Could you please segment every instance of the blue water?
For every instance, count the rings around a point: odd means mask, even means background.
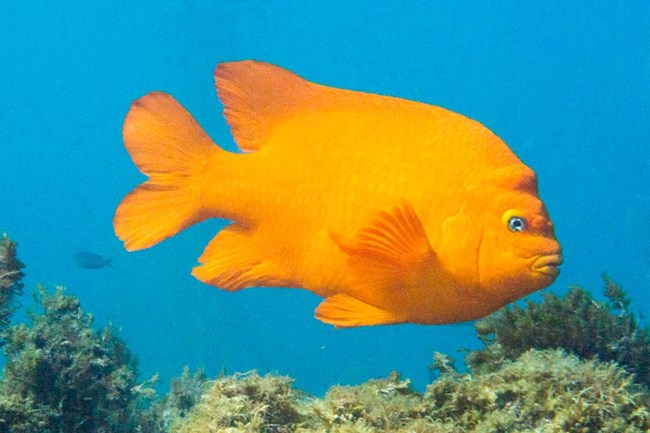
[[[318,394],[334,383],[357,383],[398,369],[421,389],[426,383],[433,350],[455,354],[460,347],[479,347],[471,326],[392,326],[337,331],[311,318],[320,298],[302,290],[254,289],[232,294],[198,283],[189,273],[202,249],[225,222],[213,220],[192,228],[150,250],[127,254],[113,234],[111,219],[120,199],[142,179],[121,143],[121,124],[132,100],[152,90],[167,90],[188,108],[218,144],[235,149],[214,90],[212,72],[217,62],[252,58],[275,63],[323,84],[404,97],[440,105],[478,119],[502,137],[538,174],[541,194],[553,219],[566,256],[561,275],[550,290],[560,293],[575,282],[601,295],[601,273],[606,271],[631,293],[634,308],[650,316],[650,140],[650,4],[646,2],[475,2],[387,1],[368,6],[368,2],[273,1],[187,2],[149,1],[138,2],[38,1],[3,2],[0,11],[0,226],[19,242],[19,255],[27,265],[26,287],[65,285],[96,318],[97,325],[113,322],[139,358],[143,379],[158,371],[167,382],[185,366],[206,368],[209,374],[257,369],[291,375],[299,387]],[[113,268],[90,270],[77,267],[72,256],[81,249],[113,258]]]

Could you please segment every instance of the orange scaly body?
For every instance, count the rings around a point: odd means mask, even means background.
[[[215,71],[216,85],[236,142],[247,154],[228,153],[216,146],[181,105],[167,94],[154,92],[134,102],[123,127],[125,145],[139,169],[151,178],[128,195],[117,209],[114,221],[115,232],[129,250],[146,248],[205,218],[218,217],[234,221],[209,243],[192,274],[206,283],[231,291],[253,286],[301,287],[326,298],[316,311],[316,318],[340,327],[395,323],[449,323],[479,318],[514,300],[550,284],[556,278],[562,255],[543,203],[538,199],[535,173],[523,164],[497,136],[476,121],[442,108],[396,98],[333,88],[311,83],[282,68],[260,62],[246,61],[220,64]]]

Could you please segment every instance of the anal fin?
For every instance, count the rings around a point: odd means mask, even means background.
[[[334,325],[338,328],[344,328],[364,326],[403,323],[405,320],[388,312],[363,302],[353,297],[343,294],[337,294],[327,298],[319,305],[315,311],[315,317],[322,322]]]
[[[272,260],[264,251],[257,246],[254,237],[249,230],[238,225],[232,224],[221,231],[209,243],[199,258],[200,266],[193,268],[192,275],[206,284],[212,285],[228,291],[235,291],[246,288],[258,286],[273,287],[277,286],[290,287],[294,285],[285,269]]]

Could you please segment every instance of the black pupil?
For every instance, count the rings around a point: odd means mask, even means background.
[[[519,231],[523,229],[523,221],[521,218],[517,217],[513,217],[510,222],[510,225],[511,229],[515,231]]]

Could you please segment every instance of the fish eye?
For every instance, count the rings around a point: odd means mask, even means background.
[[[517,216],[513,216],[508,219],[507,225],[509,230],[513,232],[519,232],[523,231],[526,227],[526,221],[524,218]]]

